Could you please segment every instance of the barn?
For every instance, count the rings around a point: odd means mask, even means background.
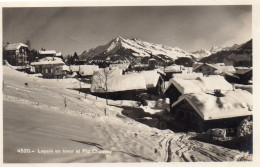
[[[178,100],[171,105],[170,112],[177,121],[181,123],[185,126],[187,130],[204,131],[214,128],[233,128],[237,127],[242,120],[249,116],[252,116],[253,105],[252,102],[252,94],[244,90],[237,89],[239,90],[222,92],[220,97],[219,93],[211,94],[206,93],[202,92],[198,93],[191,93],[182,95]]]
[[[139,101],[140,94],[146,91],[146,84],[144,76],[139,74],[135,73],[124,75],[122,75],[122,70],[119,69],[111,70],[108,68],[96,71],[92,77],[92,78],[90,90],[91,94],[92,94],[99,97],[111,99],[116,100],[137,100]]]

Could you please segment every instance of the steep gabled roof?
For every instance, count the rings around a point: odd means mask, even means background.
[[[193,70],[195,70],[205,65],[215,69],[216,69],[217,71],[218,67],[212,64],[204,63],[205,64],[201,64],[195,67]]]
[[[252,115],[253,106],[252,99],[252,94],[246,91],[242,90],[238,90],[225,92],[223,97],[219,97],[201,92],[202,93],[197,93],[185,94],[180,97],[179,100],[172,104],[172,107],[174,107],[179,104],[179,103],[185,99],[194,109],[203,120],[210,120],[228,118],[243,116],[247,116]]]
[[[24,47],[28,48],[28,46],[22,43],[13,43],[6,45],[5,50],[9,50],[8,51],[12,50],[16,50],[23,46]]]

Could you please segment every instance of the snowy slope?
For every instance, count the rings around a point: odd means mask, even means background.
[[[168,130],[159,130],[137,122],[121,114],[122,108],[114,106],[125,106],[132,110],[138,109],[134,101],[108,101],[114,105],[105,106],[105,99],[95,97],[89,94],[80,93],[74,89],[81,87],[87,89],[90,85],[82,83],[74,79],[69,79],[65,80],[59,79],[47,79],[37,78],[31,75],[16,71],[10,67],[4,66],[3,69],[3,161],[7,163],[23,163],[62,162],[66,163],[73,162],[149,162],[190,161],[231,161],[243,159],[250,160],[251,156],[245,153],[198,141],[190,140],[190,135],[179,133],[174,133]],[[61,150],[61,153],[46,153],[44,155],[42,150],[55,150]],[[17,149],[29,149],[35,152],[27,153],[18,153]],[[63,149],[75,151],[72,153],[62,153]],[[83,153],[82,149],[90,150],[90,153]],[[74,152],[78,149],[82,150],[79,154]],[[104,111],[106,108],[106,116]]]
[[[85,60],[104,60],[108,58],[113,61],[118,60],[127,60],[130,62],[134,61],[132,59],[138,58],[142,59],[151,57],[151,55],[163,61],[167,60],[168,59],[174,60],[180,57],[190,57],[190,54],[176,47],[175,48],[161,45],[162,44],[155,44],[143,41],[139,39],[135,38],[129,39],[125,39],[119,36],[115,39],[111,40],[108,44],[91,49],[87,52],[85,51],[81,54],[80,59]]]

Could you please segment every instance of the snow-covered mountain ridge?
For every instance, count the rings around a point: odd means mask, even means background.
[[[139,59],[139,61],[143,59],[152,57],[161,61],[172,60],[172,61],[179,58],[180,57],[187,57],[191,58],[191,54],[182,50],[182,49],[176,47],[172,47],[166,46],[159,44],[155,44],[143,41],[139,39],[135,38],[129,39],[125,39],[119,36],[120,37],[115,38],[105,45],[99,46],[95,48],[90,49],[89,51],[85,51],[81,54],[80,59],[83,60],[104,60],[109,58],[110,60],[114,61],[119,60],[131,62],[135,59]]]

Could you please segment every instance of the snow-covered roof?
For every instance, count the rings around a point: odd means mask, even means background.
[[[193,70],[195,70],[203,66],[204,65],[208,66],[217,70],[219,68],[215,65],[213,64],[203,63],[205,64],[200,64],[194,67]]]
[[[56,55],[57,56],[62,56],[62,53],[61,52],[57,52]]]
[[[158,73],[162,75],[166,76],[165,72],[162,71],[164,70],[157,68],[159,69],[155,69],[157,72]]]
[[[165,93],[172,84],[178,89],[180,93],[184,94],[193,93],[197,93],[201,92],[208,93],[214,92],[214,90],[219,89],[222,91],[228,91],[233,90],[233,86],[225,80],[223,76],[219,76],[215,75],[217,76],[201,77],[199,77],[195,79],[191,80],[184,79],[180,78],[174,78],[170,79],[168,86],[164,91]]]
[[[232,91],[228,91],[224,93],[224,96],[220,97],[215,96],[210,94],[203,93],[203,92],[199,93],[183,94],[176,102],[172,104],[172,108],[173,107],[179,104],[182,100],[186,99],[191,106],[193,107],[200,117],[204,120],[210,120],[228,118],[252,115],[253,106],[252,101],[252,94],[244,90],[238,90]]]
[[[128,64],[124,63],[126,64],[110,64],[110,66],[108,67],[112,68],[116,67],[123,70],[129,69],[128,68],[130,64],[126,63]]]
[[[72,72],[79,72],[79,65],[70,65],[69,67]]]
[[[23,47],[27,47],[28,49],[28,46],[22,43],[13,43],[6,45],[5,50],[16,50],[23,46]]]
[[[232,73],[226,72],[221,72],[223,73],[218,74],[222,76],[227,76],[232,77],[238,79],[240,79],[240,77]]]
[[[252,71],[252,68],[239,68],[238,70],[237,68],[236,74],[244,74],[248,72]]]
[[[55,54],[56,56],[56,51],[54,50],[39,50],[39,54]]]
[[[225,66],[225,63],[217,63],[214,65],[219,66]]]
[[[65,65],[63,65],[62,68],[64,71],[70,71],[70,70],[69,66]]]
[[[60,65],[65,64],[62,60],[61,58],[55,57],[46,57],[41,59],[40,58],[39,62],[32,62],[31,65],[40,65],[55,64],[62,64]]]
[[[227,82],[223,76],[217,75],[211,75],[213,76],[204,77],[200,77],[195,80],[198,80],[203,83],[203,84],[207,90],[208,91],[214,91],[215,89],[219,89],[223,91],[233,90],[233,86],[228,82]]]
[[[180,78],[188,80],[192,80],[198,78],[199,77],[203,77],[203,74],[201,73],[179,73],[181,74],[178,73],[176,74],[172,74],[172,77],[175,78]]]
[[[217,66],[218,70],[214,72],[217,74],[224,73],[222,72],[235,73],[236,72],[235,68],[232,66],[218,66],[218,68]]]
[[[99,70],[99,66],[95,65],[80,65],[79,68],[79,74],[82,76],[91,76],[95,73],[94,72]]]
[[[107,84],[107,92],[117,92],[131,90],[146,90],[146,87],[145,80],[144,76],[136,73],[129,74],[125,75],[121,75],[118,70],[111,70],[103,69],[94,73],[93,78],[92,76],[92,81],[91,85],[90,90],[92,93],[104,93],[106,89],[106,82]],[[106,81],[105,76],[107,76],[107,82]],[[104,74],[106,73],[107,75]]]
[[[149,70],[151,71],[141,71],[140,74],[144,76],[146,84],[146,87],[149,88],[155,88],[157,85],[158,81],[160,77],[160,74],[156,73],[158,72],[154,70]]]
[[[181,94],[195,93],[198,92],[206,92],[206,89],[204,85],[198,80],[187,80],[180,78],[174,78],[170,79],[170,80],[168,84],[168,86],[165,90],[165,91],[172,85],[173,85],[178,89]]]
[[[183,68],[179,65],[173,65],[171,66],[167,66],[165,69],[166,74],[168,72],[181,72]]]

